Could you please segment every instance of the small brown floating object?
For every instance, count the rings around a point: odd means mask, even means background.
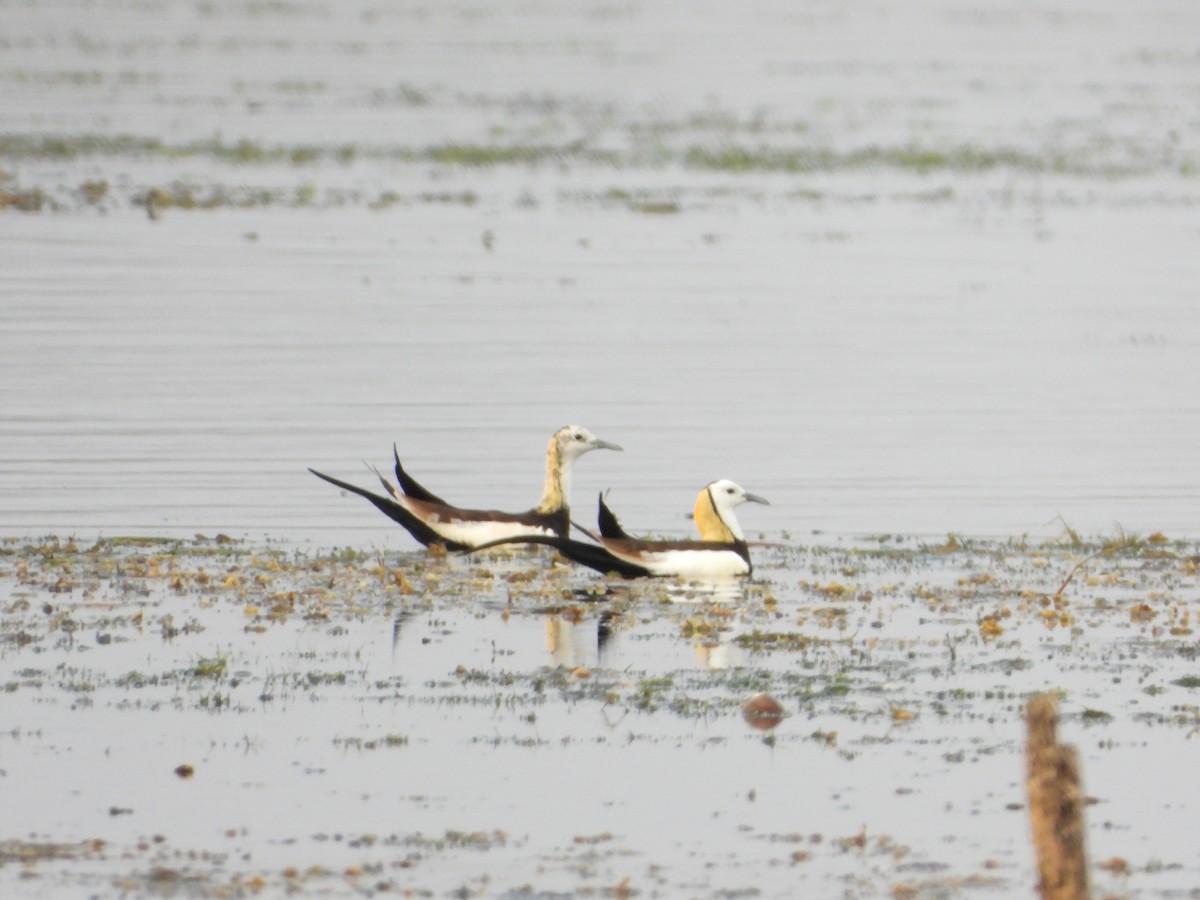
[[[777,726],[786,714],[783,706],[767,693],[759,692],[742,704],[743,718],[751,727],[760,730],[770,730]]]
[[[1030,698],[1026,709],[1028,734],[1026,751],[1030,818],[1039,872],[1039,892],[1043,900],[1085,900],[1089,895],[1085,846],[1085,829],[1082,812],[1085,803],[1080,783],[1078,756],[1074,747],[1059,745],[1056,732],[1056,701],[1052,696],[1043,694]]]

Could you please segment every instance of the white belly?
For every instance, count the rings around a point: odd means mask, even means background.
[[[497,521],[443,520],[435,517],[425,523],[436,533],[448,540],[474,547],[493,541],[530,535],[553,535],[552,531],[546,528],[527,525],[516,522]]]
[[[741,555],[732,550],[670,550],[644,553],[637,561],[655,575],[677,577],[689,580],[707,580],[732,578],[749,574],[749,565]]]

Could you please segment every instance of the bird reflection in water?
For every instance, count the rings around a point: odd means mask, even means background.
[[[553,664],[570,668],[603,666],[609,646],[617,631],[620,615],[612,611],[603,610],[593,619],[576,611],[550,613],[545,619],[546,642]]]
[[[393,622],[392,641],[391,649],[392,651],[392,661],[395,662],[399,643],[404,626],[413,618],[413,613],[406,611],[402,611],[396,615]]]
[[[699,583],[675,584],[668,592],[672,603],[709,604],[709,610],[728,610],[721,618],[726,620],[732,616],[732,611],[745,606],[750,602],[745,581],[728,579]],[[740,664],[740,655],[732,644],[733,631],[724,624],[707,630],[695,640],[694,647],[696,662],[700,668],[711,670],[723,670]]]

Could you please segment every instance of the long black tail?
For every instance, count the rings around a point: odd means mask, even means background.
[[[402,491],[408,496],[413,498],[443,505],[450,505],[444,500],[431,492],[409,475],[402,467],[395,443],[393,449],[395,463],[394,468],[397,480]]]
[[[603,537],[625,539],[629,537],[620,524],[616,516],[605,503],[604,495],[602,492],[598,497],[598,522],[600,533]]]
[[[549,535],[530,535],[520,537],[506,538],[488,542],[473,548],[470,552],[492,548],[497,546],[522,543],[535,543],[553,547],[564,556],[573,561],[605,574],[617,574],[627,578],[647,577],[652,574],[647,568],[625,561],[609,553],[604,547],[568,538]]]
[[[411,512],[390,498],[379,495],[365,489],[309,468],[310,473],[342,489],[358,495],[366,499],[387,516],[405,528],[418,541],[423,545],[442,544],[449,550],[464,550],[469,549],[467,545],[448,540],[437,533]]]

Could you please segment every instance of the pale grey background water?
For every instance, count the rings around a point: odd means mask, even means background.
[[[713,477],[731,477],[774,502],[744,516],[750,532],[1057,534],[1062,528],[1196,533],[1200,390],[1200,183],[1197,179],[1200,12],[1191,4],[983,7],[969,5],[693,4],[131,4],[7,4],[0,135],[152,138],[180,148],[199,140],[358,148],[353,161],[236,163],[204,153],[0,154],[7,190],[41,189],[60,209],[0,213],[0,533],[230,533],[302,541],[415,546],[371,509],[307,475],[307,465],[370,483],[362,462],[386,464],[394,440],[415,475],[455,502],[522,509],[537,501],[547,435],[575,421],[628,449],[582,462],[573,501],[586,519],[601,487],[634,530],[684,530],[693,493]],[[696,168],[689,147],[824,151],[840,161],[798,172]],[[438,161],[430,147],[575,145],[618,154],[479,166]],[[167,209],[153,222],[134,203],[140,191],[183,186],[231,200],[210,211]],[[913,150],[962,151],[996,154],[999,164],[919,167],[897,160]],[[79,184],[104,179],[110,190],[98,209],[79,201]],[[845,159],[874,148],[892,156],[858,164]],[[668,206],[646,213],[630,197]]]
[[[455,502],[521,509],[537,500],[548,434],[573,421],[627,447],[580,463],[573,497],[582,519],[603,487],[631,530],[681,530],[698,486],[728,476],[774,502],[742,513],[748,533],[815,543],[874,533],[1040,535],[1115,529],[1197,536],[1200,318],[1200,7],[1190,0],[1123,3],[541,2],[0,1],[0,535],[218,532],[284,542],[412,549],[416,545],[372,509],[308,475],[308,465],[370,483],[362,462],[385,465],[395,440],[414,474]],[[902,586],[852,606],[852,644],[819,658],[751,660],[760,669],[818,673],[817,692],[848,675],[866,688],[847,708],[823,695],[797,702],[769,748],[734,715],[703,722],[662,711],[610,724],[609,712],[552,697],[531,721],[481,703],[454,712],[458,664],[496,675],[570,663],[545,646],[544,624],[518,589],[512,621],[494,605],[419,616],[395,644],[379,596],[366,617],[274,623],[256,635],[240,598],[174,593],[160,581],[136,641],[99,643],[100,621],[133,602],[123,575],[88,597],[21,585],[11,599],[45,642],[0,644],[13,691],[0,759],[9,840],[112,840],[106,860],[42,865],[38,882],[3,869],[16,888],[87,884],[102,892],[147,861],[123,855],[150,834],[232,876],[290,865],[395,863],[403,850],[329,847],[324,832],[511,828],[509,850],[430,860],[412,882],[446,891],[491,876],[514,889],[535,879],[543,889],[694,884],[697,896],[751,886],[786,897],[806,878],[835,892],[998,871],[979,893],[1030,889],[1033,869],[1021,810],[1021,702],[1027,690],[1067,687],[1068,737],[1082,747],[1096,860],[1128,855],[1138,895],[1168,896],[1194,882],[1192,689],[1181,683],[1187,638],[1151,641],[1152,630],[1189,618],[1192,583],[1181,570],[1155,624],[1126,623],[1120,610],[1143,599],[1139,578],[1077,591],[1109,612],[1116,636],[1088,627],[1086,642],[1027,618],[991,644],[978,639],[979,604],[925,621],[926,571],[895,574]],[[207,657],[228,658],[242,698],[280,679],[353,667],[346,687],[214,715],[171,686]],[[654,641],[627,631],[597,668],[695,681],[728,700],[737,689],[704,675],[666,606]],[[863,826],[913,847],[912,868],[826,852],[809,870],[770,866],[788,854],[759,837],[798,830],[845,838]],[[820,557],[756,553],[789,629],[815,598],[802,581],[851,578]],[[346,752],[335,737],[410,734],[411,746],[373,756]],[[569,836],[612,829],[619,855],[595,869]],[[157,617],[200,618],[203,628],[160,642]],[[213,208],[145,212],[147,191]],[[149,694],[114,680],[136,669],[164,680]],[[75,603],[85,630],[42,632]],[[412,700],[363,701],[391,678]],[[1012,582],[1043,591],[1060,573],[1050,567]],[[954,715],[938,714],[939,694],[967,688]],[[947,556],[946,584],[979,571]],[[892,698],[918,713],[906,727],[891,722]],[[1079,717],[1091,705],[1113,717],[1086,730]],[[170,774],[184,760],[199,765],[194,783]],[[839,730],[836,747],[809,737]]]

